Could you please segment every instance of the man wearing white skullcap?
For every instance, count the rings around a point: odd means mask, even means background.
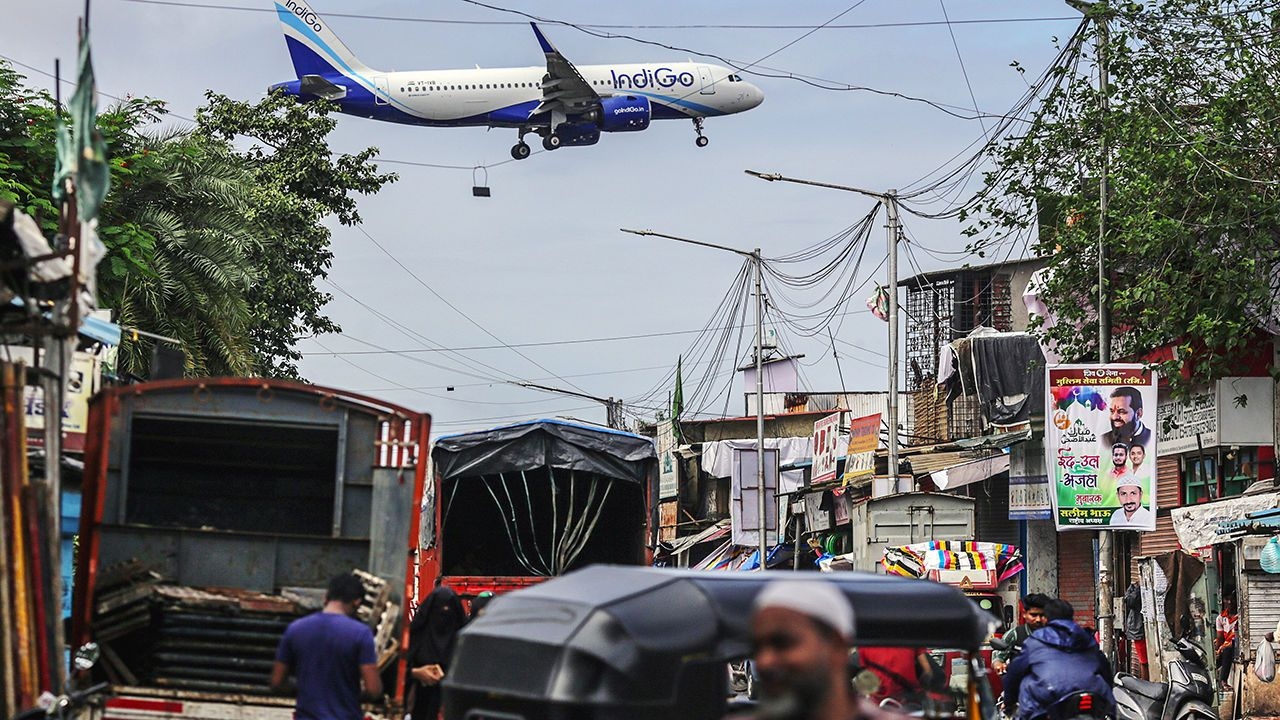
[[[755,599],[752,627],[755,665],[760,678],[761,700],[754,718],[758,720],[901,720],[902,716],[884,711],[864,699],[860,700],[853,695],[847,669],[850,647],[855,635],[855,617],[848,600],[834,583],[818,579],[782,579],[770,581]]]

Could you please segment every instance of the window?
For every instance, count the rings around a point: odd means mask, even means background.
[[[1259,462],[1258,447],[1217,447],[1207,448],[1204,455],[1190,454],[1183,457],[1181,475],[1182,505],[1197,504],[1240,495],[1254,482],[1264,474]]]
[[[1229,449],[1224,453],[1222,465],[1222,482],[1223,498],[1241,494],[1250,484],[1259,478],[1256,448],[1241,448],[1239,449]]]
[[[1189,505],[1217,500],[1219,496],[1217,478],[1217,461],[1215,456],[1207,455],[1203,457],[1187,456],[1182,464],[1183,505]]]

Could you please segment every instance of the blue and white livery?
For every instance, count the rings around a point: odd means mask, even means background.
[[[535,23],[530,23],[546,58],[545,67],[391,72],[378,71],[362,64],[303,0],[280,0],[275,5],[298,79],[270,87],[304,101],[319,98],[335,102],[343,113],[384,121],[440,127],[482,126],[516,128],[520,137],[511,155],[518,160],[531,155],[523,136],[532,133],[541,136],[544,149],[553,150],[566,145],[593,145],[603,132],[632,132],[646,129],[652,120],[678,119],[693,120],[699,148],[708,144],[703,128],[704,118],[739,113],[757,106],[764,100],[762,91],[725,67],[693,62],[574,66],[552,46]]]

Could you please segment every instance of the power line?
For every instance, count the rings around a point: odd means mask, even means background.
[[[386,354],[408,354],[489,350],[528,347],[548,347],[621,341],[703,333],[706,330],[681,330],[627,335],[538,342],[514,343],[503,345],[480,345],[449,348],[414,348],[399,350],[379,350],[324,352],[303,352],[302,355],[363,355]],[[722,330],[727,328],[713,328],[713,330]],[[344,337],[350,337],[344,333]]]
[[[522,11],[490,4],[476,0],[460,0],[469,4],[500,12],[521,16],[533,21],[559,24],[602,39],[624,39],[637,43],[716,60],[742,73],[762,77],[797,81],[820,90],[844,92],[864,92],[926,104],[956,118],[969,120],[976,119],[983,114],[971,116],[958,113],[955,109],[960,109],[967,113],[969,109],[899,92],[846,83],[756,64],[760,70],[750,70],[751,64],[728,58],[718,54],[646,39],[626,34],[596,31],[584,25],[563,20],[546,18]]]
[[[603,30],[632,29],[655,30],[824,30],[877,29],[903,27],[924,27],[940,25],[1031,23],[1077,21],[1079,16],[1047,16],[1041,17],[981,18],[940,21],[910,21],[846,24],[801,25],[795,24],[733,24],[715,23],[693,24],[613,24],[577,23],[581,27]],[[450,25],[493,26],[525,26],[524,22],[512,21],[452,19],[325,12],[324,16],[364,20]],[[176,2],[169,0],[121,0],[133,3],[184,8],[220,10],[275,14],[274,10],[257,7],[245,7],[210,3]],[[549,24],[568,24],[549,20]]]
[[[506,348],[512,351],[539,369],[568,384],[581,392],[586,392],[582,388],[561,377],[516,348],[507,343],[439,293],[409,268],[379,242],[361,225],[354,226],[380,250],[398,266],[408,274],[421,286],[467,321]]]
[[[976,113],[981,113],[963,58],[953,27],[949,21],[949,17],[945,5],[945,0],[939,0],[939,3],[949,35],[951,39],[963,77]],[[978,120],[983,129],[984,135],[988,132],[983,117],[979,117]]]

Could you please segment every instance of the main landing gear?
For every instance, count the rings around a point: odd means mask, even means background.
[[[704,118],[700,117],[695,117],[692,119],[697,137],[694,143],[699,147],[706,147],[709,143],[709,139],[703,133]]]
[[[551,151],[559,148],[562,142],[560,137],[552,132],[542,139],[542,144],[545,150]]]
[[[514,160],[522,160],[528,158],[531,154],[531,148],[524,140],[524,136],[530,132],[530,128],[522,127],[518,131],[518,142],[511,149],[511,155]]]

